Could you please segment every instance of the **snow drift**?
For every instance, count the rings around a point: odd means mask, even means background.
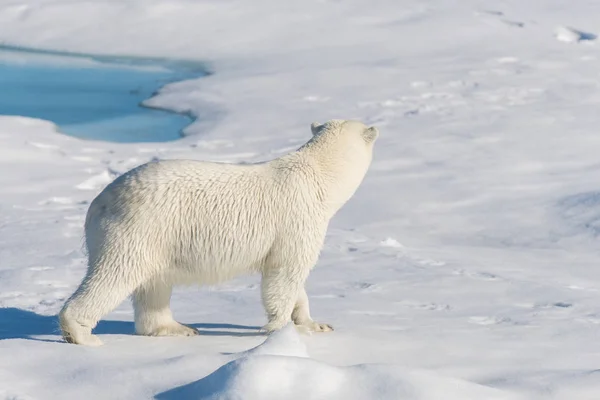
[[[192,399],[213,400],[271,400],[287,399],[310,400],[314,399],[349,400],[375,399],[386,400],[419,400],[450,399],[465,400],[474,399],[501,400],[518,399],[513,394],[469,382],[440,376],[426,371],[412,371],[393,365],[358,365],[346,367],[333,366],[309,358],[306,347],[294,326],[290,324],[286,328],[271,335],[261,345],[239,354],[237,358],[223,366],[204,378],[184,386],[163,393],[157,396],[158,400]]]

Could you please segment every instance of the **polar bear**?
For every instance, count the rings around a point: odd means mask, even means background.
[[[369,127],[359,121],[332,120],[322,124],[311,124],[312,138],[296,151],[271,161],[253,164],[231,164],[186,160],[153,161],[128,171],[109,184],[91,203],[85,220],[85,235],[89,268],[80,286],[67,301],[58,316],[63,338],[70,343],[94,346],[103,344],[91,331],[101,318],[132,294],[136,334],[153,336],[190,336],[198,334],[197,330],[174,321],[170,308],[170,299],[173,285],[196,283],[216,284],[247,273],[261,273],[261,297],[268,319],[263,329],[266,333],[283,328],[291,319],[299,328],[319,332],[333,330],[330,325],[312,321],[304,284],[320,253],[330,219],[353,195],[361,183],[371,163],[374,144],[379,134],[377,127]]]

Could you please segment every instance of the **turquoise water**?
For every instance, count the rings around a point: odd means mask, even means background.
[[[49,120],[57,124],[62,133],[80,138],[117,142],[159,142],[175,140],[181,138],[182,129],[192,121],[189,116],[143,107],[139,104],[150,97],[162,86],[171,82],[198,77],[206,74],[199,66],[163,60],[108,58],[28,51],[0,46],[0,114],[26,116]]]

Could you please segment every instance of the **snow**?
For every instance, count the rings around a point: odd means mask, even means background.
[[[556,36],[559,41],[568,42],[578,42],[582,41],[595,40],[597,37],[597,35],[581,31],[568,27],[559,26],[556,30]]]
[[[598,399],[599,375],[600,280],[598,235],[599,203],[597,111],[599,106],[597,24],[600,3],[591,0],[527,2],[385,0],[378,2],[309,0],[304,2],[147,0],[111,1],[24,0],[0,2],[0,42],[17,46],[106,55],[166,58],[205,64],[212,74],[166,85],[144,104],[197,116],[181,140],[161,143],[119,143],[78,139],[61,134],[52,122],[16,116],[0,116],[0,399],[109,399],[232,397],[243,387],[245,398],[268,398],[263,389],[292,390],[292,400],[331,391],[325,398],[455,398]],[[256,275],[209,288],[178,288],[172,297],[175,318],[198,328],[203,334],[193,338],[152,338],[133,336],[132,307],[127,301],[98,324],[97,332],[106,345],[93,349],[61,343],[54,315],[78,284],[86,268],[81,248],[83,219],[91,199],[116,175],[153,158],[189,158],[231,162],[252,162],[273,158],[296,148],[310,136],[309,123],[334,118],[357,118],[381,128],[372,168],[358,192],[332,221],[323,253],[307,284],[314,319],[334,325],[334,333],[295,336],[288,330],[266,340],[257,330],[265,323]],[[562,41],[556,27],[568,27],[569,42]]]
[[[246,399],[251,400],[288,399],[342,399],[346,400],[359,399],[462,399],[516,399],[516,396],[509,396],[501,391],[454,379],[439,377],[427,372],[419,371],[405,371],[396,367],[384,365],[359,365],[342,368],[328,365],[308,358],[306,347],[301,341],[295,327],[291,325],[267,338],[265,342],[235,359],[199,381],[160,394],[155,398],[162,400],[187,398],[192,399]]]

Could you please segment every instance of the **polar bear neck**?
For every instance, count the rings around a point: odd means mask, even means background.
[[[293,160],[297,163],[305,166],[301,169],[310,174],[317,186],[317,196],[324,207],[330,219],[355,193],[365,176],[371,160],[371,152],[366,147],[360,151],[362,157],[348,157],[356,154],[349,152],[347,147],[339,145],[338,141],[322,137],[312,139],[297,151],[288,155],[286,163]]]

